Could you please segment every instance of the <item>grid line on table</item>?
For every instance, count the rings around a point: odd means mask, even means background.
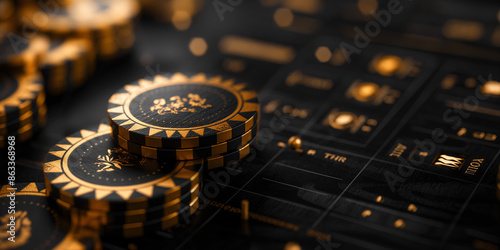
[[[308,210],[315,211],[322,211],[319,209],[315,208],[308,205],[302,204],[295,202],[278,198],[273,196],[270,196],[254,192],[246,189],[242,189],[241,191],[277,201],[303,208]],[[421,241],[421,238],[412,237],[413,234],[402,231],[398,231],[393,229],[381,226],[378,224],[374,224],[368,227],[381,232],[387,233],[387,229],[392,231],[397,232],[397,235],[403,235],[407,238],[417,241]],[[339,219],[345,220],[359,225],[366,226],[366,222],[362,222],[358,219],[341,214],[333,213],[328,214]],[[225,185],[225,186],[236,190],[240,189],[229,185]],[[216,183],[218,182],[211,180],[207,180],[211,182]]]
[[[259,174],[272,162],[284,151],[284,148],[281,148],[275,155],[249,180],[240,188],[239,188],[237,192],[226,201],[226,204],[233,198],[250,182]],[[213,213],[210,217],[206,219],[204,223],[202,224],[187,237],[176,249],[180,249],[198,232],[214,218],[221,210],[222,209],[218,209],[217,211]]]
[[[304,190],[310,192],[316,193],[322,195],[332,195],[330,194],[316,190],[309,189],[302,187],[291,184],[286,183],[275,180],[274,180],[267,178],[261,178],[264,180],[275,183],[290,187],[296,188],[302,190]]]
[[[276,162],[275,165],[277,165],[293,169],[304,172],[310,173],[312,174],[321,176],[337,180],[342,181],[344,180],[342,178],[330,176],[325,174],[319,173],[312,171],[295,167],[290,165],[278,162]]]
[[[402,166],[411,168],[414,170],[422,172],[436,176],[438,176],[451,179],[462,182],[472,184],[477,184],[476,182],[465,180],[455,177],[449,176],[442,174],[438,173],[434,173],[434,172],[418,168],[414,167],[411,165],[407,166],[402,164],[395,163],[380,159],[376,158],[374,160],[382,163],[394,165],[395,167],[399,167]],[[492,187],[482,184],[480,185],[486,188],[490,188]],[[425,165],[428,166],[430,165]]]
[[[493,159],[491,163],[490,163],[473,190],[464,203],[458,213],[457,213],[450,226],[442,240],[441,244],[440,249],[443,249],[452,231],[458,222],[461,216],[465,210],[468,204],[479,187],[486,174],[490,168],[495,162],[500,153],[500,151],[497,151],[497,153]]]
[[[245,187],[258,175],[269,165],[283,152],[284,152],[285,148],[281,148],[264,166],[262,166],[260,170],[252,177],[240,188],[225,202],[227,203],[231,200]],[[186,240],[181,243],[177,249],[179,249],[202,228],[218,214],[221,210],[219,209],[211,216],[190,235]],[[318,119],[316,118],[322,114],[319,112],[304,126],[304,128],[312,126],[312,124]],[[320,109],[327,105],[327,101],[325,100]],[[280,72],[287,69],[287,67],[283,67],[279,72]],[[278,74],[276,74],[270,79],[272,79],[276,78]],[[332,95],[334,94],[333,92]]]
[[[421,106],[424,102],[426,100],[433,94],[431,90],[435,87],[430,83],[423,91],[424,94],[419,96],[416,102],[410,107],[408,111],[400,121],[396,127],[370,159],[363,167],[346,187],[334,201],[330,205],[311,227],[315,229],[320,222],[329,212],[333,207],[340,199],[342,196],[373,160],[389,142],[402,128],[412,116]]]

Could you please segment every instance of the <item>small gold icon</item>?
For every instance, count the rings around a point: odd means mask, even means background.
[[[350,133],[354,134],[360,130],[364,132],[371,132],[372,128],[376,126],[378,122],[374,119],[368,119],[363,115],[357,115],[351,112],[345,111],[340,111],[334,108],[328,115],[324,120],[323,123],[325,126],[329,126],[335,129],[342,130],[349,130]]]
[[[394,55],[387,55],[381,54],[374,57],[367,68],[373,73],[377,73],[384,76],[395,76],[399,78],[404,78],[408,76],[416,76],[420,72],[421,64],[420,62],[414,60],[410,57],[402,58],[398,56]]]
[[[248,220],[249,218],[249,201],[247,200],[242,200],[241,203],[241,212],[242,210],[241,216],[243,220]]]
[[[402,62],[402,59],[397,56],[388,55],[381,57],[378,62],[375,66],[375,70],[380,74],[386,76],[392,76],[400,66]]]
[[[440,154],[436,161],[435,160],[434,165],[439,166],[444,166],[457,169],[461,167],[465,159],[461,157],[458,157],[444,154]]]
[[[364,210],[361,215],[362,215],[363,219],[364,218],[371,216],[372,213],[371,210]]]
[[[168,113],[174,114],[178,114],[180,112],[189,112],[193,113],[197,111],[196,107],[203,109],[213,107],[209,104],[205,104],[207,99],[203,98],[203,100],[198,94],[194,94],[190,93],[187,98],[182,98],[179,96],[173,96],[169,98],[170,103],[168,104],[164,98],[153,100],[154,105],[149,108],[153,112],[157,112],[160,116]],[[186,103],[190,107],[186,107]]]
[[[400,95],[400,90],[392,89],[390,86],[386,85],[381,86],[375,83],[371,82],[364,82],[360,80],[355,80],[345,94],[347,98],[353,98],[360,102],[370,103],[374,105],[379,105],[383,102],[387,104],[393,104]]]
[[[300,150],[302,145],[302,142],[300,137],[298,136],[293,136],[289,138],[288,143],[289,147],[294,150]]]
[[[400,219],[396,220],[394,223],[394,227],[399,228],[400,228],[400,229],[405,227],[405,223],[404,220]]]
[[[409,212],[417,212],[417,210],[418,210],[416,205],[412,204],[409,204],[408,208],[407,208]]]
[[[355,99],[361,102],[367,102],[373,100],[380,88],[377,84],[370,82],[363,82],[361,83],[354,83],[350,89],[349,93]]]
[[[332,112],[328,117],[328,122],[331,127],[342,130],[346,129],[350,127],[354,124],[354,122],[358,117],[354,114],[350,112]]]
[[[487,95],[498,97],[500,97],[500,82],[496,81],[488,81],[481,87],[480,91],[482,94]]]

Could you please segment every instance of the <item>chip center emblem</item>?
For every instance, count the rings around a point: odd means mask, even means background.
[[[130,97],[125,113],[130,115],[130,118],[140,124],[147,125],[159,128],[172,128],[183,129],[203,126],[209,124],[217,123],[222,120],[227,120],[229,117],[234,116],[236,111],[241,108],[242,99],[238,94],[226,89],[221,86],[216,86],[197,84],[184,84],[180,84],[159,86]]]

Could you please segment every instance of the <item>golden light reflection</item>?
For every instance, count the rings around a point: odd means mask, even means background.
[[[179,11],[175,11],[172,17],[172,23],[177,30],[187,30],[191,25],[191,15],[189,12],[182,10],[177,10]]]
[[[449,19],[451,20],[446,21],[442,29],[442,34],[447,38],[459,40],[470,41],[477,41],[483,36],[484,32],[484,27],[482,23],[473,21],[453,19]]]
[[[359,0],[357,4],[359,11],[364,15],[371,15],[372,12],[376,12],[378,8],[378,1],[376,0]]]
[[[376,71],[380,74],[386,76],[390,76],[394,74],[399,68],[402,62],[402,60],[400,57],[391,55],[386,55],[381,58],[375,66]]]
[[[417,206],[413,204],[409,204],[408,209],[409,212],[417,212]]]
[[[358,84],[351,92],[352,96],[357,100],[361,102],[366,102],[372,100],[378,92],[380,87],[376,84],[371,82],[365,82]]]
[[[338,129],[345,129],[352,125],[356,118],[356,117],[357,116],[352,113],[348,112],[342,112],[334,114],[333,112],[328,118],[329,124],[332,128]]]
[[[206,42],[203,38],[198,37],[194,37],[190,42],[189,45],[189,49],[193,55],[197,56],[201,56],[205,54],[207,50],[208,46]]]
[[[291,10],[287,8],[280,8],[276,10],[273,17],[277,25],[281,27],[289,27],[293,22],[294,16]]]
[[[317,48],[315,52],[315,56],[318,61],[323,63],[328,62],[331,58],[332,54],[329,48],[328,48],[324,46],[321,46]]]
[[[298,243],[294,242],[289,242],[285,245],[284,250],[300,250],[302,249],[300,245]]]
[[[485,95],[498,96],[500,96],[500,82],[496,81],[487,81],[481,88],[481,93]]]
[[[405,227],[405,223],[404,220],[400,219],[396,220],[394,223],[394,227],[399,228],[403,228]]]
[[[365,218],[369,216],[371,216],[372,213],[371,210],[364,210],[361,215],[362,215],[363,218]]]

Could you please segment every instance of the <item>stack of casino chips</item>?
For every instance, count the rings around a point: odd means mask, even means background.
[[[137,0],[64,0],[52,2],[28,0],[0,0],[0,148],[5,148],[9,136],[16,136],[16,141],[23,142],[31,138],[36,131],[45,125],[46,116],[45,95],[54,96],[67,95],[85,83],[93,73],[97,63],[116,58],[127,52],[134,44],[133,22],[139,11],[140,7]]]
[[[190,77],[178,73],[171,75],[160,75],[128,84],[111,96],[108,106],[108,117],[110,124],[103,123],[93,128],[84,129],[58,142],[48,153],[44,162],[45,185],[53,206],[71,218],[72,224],[82,227],[91,227],[105,236],[140,237],[153,230],[165,230],[187,223],[190,217],[198,208],[201,185],[201,175],[204,169],[211,169],[230,165],[242,159],[250,153],[250,146],[255,139],[258,130],[259,104],[256,93],[247,84],[218,76],[208,77],[204,74],[198,74]]]
[[[17,183],[16,181],[15,186],[6,185],[0,186],[0,206],[5,209],[0,210],[0,217],[2,220],[5,238],[0,245],[0,249],[98,249],[99,241],[96,234],[89,230],[78,230],[65,222],[64,218],[54,209],[49,206],[49,202],[44,183],[35,182],[25,183]],[[10,233],[14,227],[15,234]],[[12,241],[8,240],[10,237]]]
[[[45,95],[43,91],[43,82],[40,75],[36,73],[16,74],[10,75],[4,74],[0,74],[0,148],[5,148],[9,145],[12,145],[13,138],[15,138],[15,143],[27,141],[41,128],[45,126],[47,112]]]
[[[256,92],[250,88],[248,84],[231,79],[226,79],[220,76],[209,77],[202,73],[188,77],[180,73],[176,73],[172,75],[158,75],[149,79],[142,79],[127,85],[112,95],[108,102],[108,118],[115,141],[125,150],[139,156],[165,161],[183,161],[193,164],[198,163],[209,169],[227,166],[242,159],[250,154],[250,146],[256,137],[258,130],[259,111],[260,107]]]
[[[20,9],[20,17],[31,24],[36,31],[51,38],[50,46],[40,66],[46,82],[46,88],[49,95],[55,96],[70,93],[82,85],[93,73],[97,62],[105,62],[116,58],[128,52],[134,43],[135,37],[133,31],[134,18],[138,15],[140,7],[137,0],[72,0],[58,1],[54,6],[42,1],[24,0],[25,4]]]
[[[59,141],[48,153],[44,162],[44,170],[45,184],[50,201],[50,208],[55,209],[66,218],[71,218],[71,224],[78,228],[91,228],[102,235],[128,238],[144,236],[148,232],[159,230],[164,230],[187,223],[190,215],[196,211],[199,205],[199,197],[201,182],[202,164],[190,164],[186,162],[168,162],[149,159],[134,155],[118,147],[113,140],[110,126],[106,124],[101,124],[95,127],[81,130]]]
[[[24,0],[0,0],[0,71],[10,75],[42,72],[46,93],[50,96],[60,96],[69,94],[85,83],[95,70],[96,65],[100,63],[104,65],[128,52],[131,48],[135,40],[133,30],[134,20],[140,9],[138,0],[70,0],[46,1]]]

